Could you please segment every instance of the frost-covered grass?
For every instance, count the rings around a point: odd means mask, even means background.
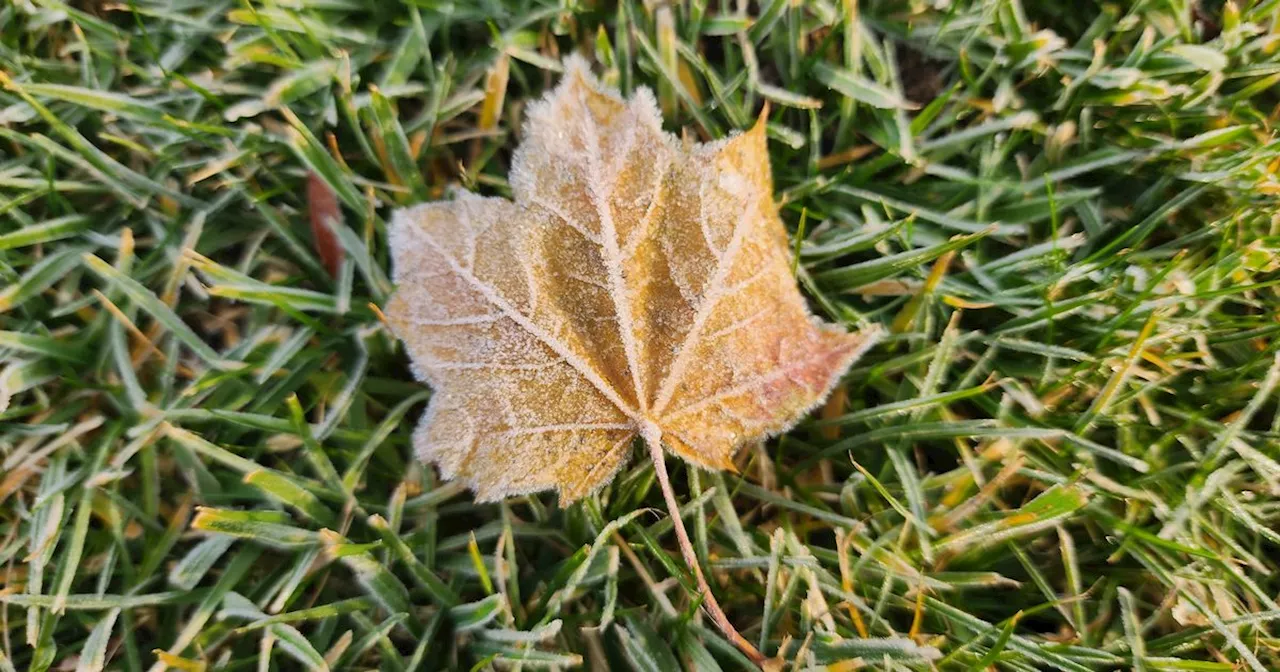
[[[750,125],[766,100],[781,215],[797,235],[800,280],[826,319],[892,329],[815,419],[740,459],[740,474],[696,472],[670,461],[697,551],[720,601],[746,639],[802,668],[861,658],[876,670],[1279,670],[1280,566],[1280,299],[1280,141],[1280,1],[908,0],[600,1],[138,0],[117,3],[15,0],[0,10],[0,476],[0,669],[480,669],[505,666],[734,670],[744,661],[700,614],[648,461],[639,458],[602,494],[562,511],[551,494],[484,506],[412,461],[408,439],[427,397],[375,310],[388,293],[385,223],[393,207],[439,197],[452,185],[508,195],[506,173],[524,107],[554,81],[561,56],[577,48],[623,90],[652,86],[674,131],[709,140]],[[340,207],[338,236],[314,238],[311,223]]]

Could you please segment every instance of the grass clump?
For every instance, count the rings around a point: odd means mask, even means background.
[[[743,457],[740,476],[675,469],[695,547],[730,618],[764,652],[806,665],[941,670],[1268,670],[1280,668],[1275,636],[1280,465],[1280,324],[1278,320],[1280,3],[1274,0],[1093,2],[842,0],[646,3],[496,1],[397,4],[339,0],[83,3],[17,0],[0,13],[0,670],[567,668],[742,669],[744,659],[702,621],[645,459],[597,496],[563,511],[549,494],[482,506],[411,459],[408,437],[427,397],[376,312],[388,293],[385,223],[391,208],[443,196],[450,184],[501,196],[524,105],[555,80],[561,56],[579,50],[624,91],[652,86],[671,127],[709,140],[748,126],[767,101],[777,195],[797,240],[799,276],[818,309],[853,328],[882,322],[894,335],[860,362],[818,417]]]

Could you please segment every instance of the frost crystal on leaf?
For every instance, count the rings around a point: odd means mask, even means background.
[[[531,108],[511,173],[515,201],[469,195],[396,212],[390,233],[397,291],[385,310],[392,327],[408,348],[416,373],[436,390],[413,440],[420,458],[437,464],[445,478],[465,480],[482,500],[557,488],[562,502],[574,501],[608,482],[627,459],[636,435],[706,469],[732,468],[731,458],[741,445],[785,430],[822,399],[846,369],[874,340],[874,333],[849,334],[810,315],[792,274],[787,237],[774,205],[763,119],[747,132],[713,144],[685,144],[662,130],[658,106],[646,88],[628,100],[597,82],[581,59],[570,58],[559,86]]]

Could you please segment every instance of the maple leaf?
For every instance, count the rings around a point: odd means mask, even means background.
[[[707,469],[733,469],[732,458],[739,447],[786,429],[822,400],[848,366],[876,339],[873,330],[852,334],[812,317],[794,279],[786,233],[774,203],[763,116],[750,131],[710,144],[683,143],[664,131],[652,93],[642,88],[629,101],[601,85],[575,56],[557,88],[530,108],[510,177],[515,201],[469,194],[396,212],[390,234],[397,291],[385,310],[389,323],[406,345],[417,374],[435,391],[413,440],[419,457],[436,464],[446,479],[463,479],[482,501],[556,488],[566,504],[606,484],[629,457],[635,436]]]
[[[713,596],[682,523],[664,462],[663,446],[696,466],[728,470],[739,447],[788,428],[822,400],[852,362],[875,341],[878,329],[851,335],[810,315],[793,275],[786,233],[773,200],[763,117],[747,132],[713,144],[682,143],[664,131],[653,93],[641,88],[629,101],[598,83],[580,58],[572,57],[560,86],[531,108],[510,175],[515,201],[465,194],[455,200],[422,205],[395,213],[390,233],[397,291],[384,311],[393,330],[406,344],[416,373],[436,390],[413,438],[419,457],[436,464],[446,479],[463,479],[482,501],[556,488],[564,505],[608,483],[627,460],[637,434],[646,442],[683,555],[695,576],[705,607],[725,635],[762,668],[777,668],[737,632]]]

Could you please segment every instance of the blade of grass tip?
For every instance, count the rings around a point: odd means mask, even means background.
[[[1133,596],[1129,590],[1122,586],[1117,589],[1121,606],[1121,613],[1126,641],[1130,652],[1132,668],[1135,672],[1146,672],[1147,668],[1145,661],[1146,651],[1145,645],[1141,634],[1142,628],[1136,612],[1136,606]]]
[[[368,329],[355,333],[353,340],[357,356],[346,375],[346,383],[336,396],[328,402],[329,410],[315,431],[315,440],[320,441],[326,440],[337,428],[350,409],[364,380],[369,364],[369,353],[364,339],[369,334]],[[336,469],[333,473],[333,487],[341,488],[341,479],[337,478]]]
[[[24,332],[0,330],[0,348],[16,352],[21,352],[76,363],[85,363],[86,353],[68,341]]]
[[[483,628],[498,618],[503,611],[503,599],[501,595],[491,594],[486,597],[477,601],[457,605],[449,609],[455,632],[472,632]]]
[[[975,548],[984,547],[1018,537],[1031,535],[1052,527],[1089,503],[1089,493],[1080,486],[1054,485],[1020,508],[999,519],[978,525],[940,540],[937,544],[938,549],[956,553]]]
[[[196,609],[192,611],[179,631],[172,644],[165,652],[171,656],[178,656],[189,646],[204,629],[227,593],[235,587],[254,566],[262,551],[255,546],[242,546],[240,550],[226,566],[215,585],[204,597]],[[163,660],[158,660],[147,672],[163,672],[167,666]]]
[[[322,672],[328,672],[330,668],[324,657],[319,652],[301,632],[291,625],[270,625],[269,630],[286,653],[304,666],[307,670],[318,670]]]
[[[294,481],[270,470],[260,469],[246,474],[242,480],[246,484],[251,485],[267,494],[272,498],[298,511],[303,517],[324,527],[334,526],[336,519],[332,511],[325,507],[316,496]]]
[[[308,342],[315,333],[307,326],[295,327],[287,339],[277,346],[268,359],[261,366],[255,378],[255,382],[259,385],[263,384],[286,365]]]
[[[193,590],[203,579],[217,562],[232,546],[236,542],[233,537],[221,535],[212,535],[203,539],[193,547],[171,567],[167,575],[167,580],[170,585],[183,590]]]
[[[334,312],[340,315],[346,315],[350,310],[352,293],[355,282],[355,264],[345,260],[340,265],[337,280],[337,287],[335,299]]]
[[[360,660],[372,648],[387,640],[389,633],[407,619],[407,614],[397,614],[389,617],[375,626],[360,612],[351,613],[351,618],[365,633],[346,650],[333,665],[334,669],[349,669],[353,661]]]
[[[191,523],[191,529],[227,535],[275,548],[285,549],[306,548],[320,543],[321,537],[316,531],[289,525],[289,516],[283,512],[263,511],[240,511],[199,506],[197,514]]]
[[[134,279],[126,276],[104,261],[91,253],[85,253],[82,257],[85,264],[99,276],[120,290],[167,329],[194,353],[211,366],[220,370],[233,370],[243,367],[244,363],[225,360],[196,334],[193,330],[153,293]]]
[[[312,608],[302,609],[290,612],[273,615],[262,614],[255,620],[243,626],[236,628],[235,633],[241,634],[283,623],[294,623],[312,620],[322,620],[355,612],[366,611],[376,604],[372,598],[366,597],[356,597],[340,600]]]
[[[408,489],[411,483],[407,480],[401,482],[393,488],[386,505],[385,524],[389,533],[398,537],[404,522],[404,510],[407,499]],[[380,559],[384,564],[390,564],[392,560],[390,549],[384,549]]]
[[[349,461],[348,466],[342,477],[343,489],[348,492],[354,492],[373,454],[400,425],[403,418],[410,410],[430,396],[428,392],[421,391],[403,400],[388,412],[375,430],[371,433],[354,458]]]
[[[1050,580],[1031,558],[1023,548],[1013,543],[1007,543],[1007,547],[1011,553],[1022,566],[1044,598],[1046,604],[1057,604],[1057,610],[1065,616],[1067,612],[1064,604],[1060,604],[1058,596]]]
[[[953,391],[915,397],[896,402],[892,402],[813,422],[813,426],[821,428],[831,428],[865,423],[871,420],[906,414],[915,411],[927,411],[934,408],[945,407],[960,401],[979,396],[998,386],[997,381],[989,381],[977,386],[962,388]]]
[[[702,477],[696,470],[688,472],[689,484],[689,491],[692,498],[690,504],[694,505],[692,509],[694,517],[694,541],[695,551],[700,561],[710,567],[710,556],[708,536],[708,523],[706,511],[706,502],[714,496],[714,490],[703,491]]]
[[[801,254],[801,246],[804,240],[807,221],[807,208],[802,208],[801,214],[794,240],[792,266],[791,270],[793,277],[797,275],[799,269],[799,265]]]
[[[364,199],[348,173],[333,157],[326,148],[301,119],[286,106],[282,106],[279,111],[288,123],[293,132],[290,138],[290,145],[298,159],[325,182],[348,208],[355,212],[362,212],[365,206]]]
[[[832,290],[841,291],[850,291],[899,274],[916,269],[921,264],[937,258],[949,252],[959,250],[986,236],[987,232],[958,236],[942,243],[882,257],[872,260],[817,272],[814,277],[818,282]]]
[[[105,461],[107,452],[112,448],[122,432],[123,426],[116,421],[107,425],[89,462],[82,470],[81,494],[74,508],[75,514],[71,529],[69,544],[62,558],[55,598],[51,610],[55,614],[60,614],[64,611],[67,597],[80,567],[80,562],[84,549],[92,511],[92,500],[96,492],[93,481]]]
[[[892,236],[899,235],[901,230],[908,225],[909,220],[901,219],[890,224],[874,223],[869,222],[847,235],[830,239],[826,242],[802,246],[802,255],[815,263],[872,248]]]
[[[163,360],[165,357],[151,338],[138,327],[126,312],[122,309],[109,297],[98,290],[94,288],[90,293],[115,320],[111,327],[111,335],[118,331],[120,335],[120,364],[122,368],[126,366],[131,369],[137,368],[142,364],[141,360],[135,362],[133,358],[135,355],[129,351],[128,343],[124,339],[124,331],[127,330],[138,342],[138,351],[145,356],[156,355]],[[133,382],[136,386],[136,371],[131,374],[122,374],[133,378]]]
[[[569,577],[562,588],[556,591],[547,602],[541,622],[545,622],[552,617],[561,613],[562,605],[573,595],[577,588],[586,577],[587,573],[600,549],[605,547],[617,532],[639,516],[649,512],[649,509],[639,509],[607,523],[596,536],[579,565]]]
[[[68,247],[52,253],[28,269],[19,279],[0,291],[0,315],[22,305],[29,300],[39,295],[54,285],[82,263],[81,256],[87,252],[85,247]]]
[[[321,445],[312,432],[311,426],[306,420],[304,412],[295,394],[290,394],[285,401],[294,433],[302,440],[304,448],[304,456],[322,481],[331,488],[341,491],[342,487],[342,482],[335,468]]]
[[[186,207],[199,207],[201,202],[184,193],[161,184],[134,171],[117,161],[87,140],[79,131],[63,121],[26,91],[24,86],[16,82],[4,71],[0,71],[0,87],[14,92],[43,118],[52,130],[56,133],[86,161],[103,174],[114,176],[122,182],[133,188],[156,195],[161,195],[171,198]]]
[[[657,47],[660,67],[669,72],[676,73],[679,66],[675,44],[677,40],[674,25],[674,14],[671,7],[663,5],[653,10]],[[679,85],[673,77],[661,80],[657,84],[657,94],[659,105],[664,117],[673,117],[679,109],[674,87]]]
[[[191,250],[184,250],[184,255],[195,269],[204,276],[209,294],[245,302],[278,307],[299,323],[319,329],[319,324],[305,315],[307,311],[327,313],[338,313],[337,299],[333,295],[306,289],[262,282],[218,263]]]
[[[631,34],[637,44],[645,55],[658,70],[663,82],[670,85],[672,90],[708,137],[717,138],[722,137],[723,131],[705,112],[685,88],[676,73],[667,67],[666,63],[659,55],[654,47],[640,30],[634,28]]]
[[[168,591],[159,593],[128,595],[115,595],[75,594],[67,596],[64,609],[75,611],[106,611],[114,609],[130,609],[160,606],[168,604],[181,604],[193,601],[193,596],[185,591]],[[16,594],[0,595],[0,603],[48,609],[52,607],[56,596],[49,595]]]
[[[1235,417],[1225,430],[1218,433],[1213,443],[1206,451],[1208,465],[1215,465],[1220,462],[1224,447],[1234,445],[1241,432],[1246,428],[1280,383],[1280,352],[1277,352],[1270,367],[1259,384],[1257,391],[1246,405]]]
[[[614,621],[619,593],[620,552],[616,546],[610,546],[606,548],[607,558],[607,567],[604,594],[604,605],[602,609],[597,629],[603,631]]]
[[[0,601],[11,603],[16,599],[37,601],[17,606],[28,606],[27,612],[25,641],[28,646],[34,648],[40,644],[46,633],[42,623],[40,606],[52,605],[52,596],[44,595],[44,579],[46,568],[60,539],[58,534],[63,517],[65,496],[57,490],[56,483],[66,475],[66,459],[61,455],[54,455],[46,468],[46,478],[41,480],[37,495],[42,504],[35,507],[27,536],[27,578],[25,595],[11,595],[0,597]]]
[[[324,555],[329,558],[339,560],[354,574],[357,581],[368,595],[376,601],[388,614],[409,613],[405,630],[416,637],[422,634],[422,626],[415,617],[408,599],[409,591],[399,579],[368,550],[378,544],[349,544],[337,533],[326,530],[321,533]]]
[[[378,533],[383,542],[391,551],[394,557],[404,564],[417,584],[427,592],[433,601],[443,608],[450,608],[456,606],[461,602],[456,592],[420,561],[401,537],[394,532],[382,516],[376,514],[368,518],[369,527]]]
[[[90,219],[85,215],[67,215],[28,226],[24,226],[15,231],[0,235],[0,250],[5,250],[52,242],[75,236],[90,225]]]
[[[371,99],[368,123],[370,133],[376,133],[374,146],[383,150],[385,154],[384,170],[393,184],[403,184],[409,188],[412,200],[417,201],[427,200],[426,186],[421,173],[415,161],[404,129],[400,124],[391,102],[375,85],[370,85],[369,91]]]
[[[468,555],[473,567],[477,573],[484,591],[487,595],[494,596],[494,586],[483,558],[480,552],[474,531],[470,531],[467,545]]]
[[[121,608],[112,609],[94,625],[80,653],[75,672],[99,672],[106,667],[108,646],[111,642],[111,634],[115,624],[121,612]],[[0,657],[4,656],[0,652]]]
[[[274,236],[282,241],[297,260],[307,269],[309,277],[321,282],[326,277],[332,277],[322,263],[317,261],[305,243],[293,231],[289,223],[281,213],[267,202],[268,196],[245,189],[238,192],[247,206],[260,215],[263,221],[267,224]]]
[[[770,537],[770,552],[766,580],[762,619],[763,625],[758,642],[758,650],[767,651],[767,645],[770,633],[771,615],[773,608],[778,578],[778,571],[780,567],[784,548],[784,531],[778,527]]]
[[[513,646],[478,640],[474,645],[475,653],[480,656],[493,653],[494,667],[518,669],[557,669],[576,668],[583,664],[582,655],[558,653],[525,647],[517,648]]]
[[[189,494],[180,499],[168,515],[168,522],[157,538],[153,536],[148,537],[147,549],[137,570],[136,576],[149,577],[157,571],[187,529],[192,509],[193,495]]]
[[[480,631],[479,636],[485,639],[501,642],[507,642],[519,644],[534,644],[548,641],[560,633],[564,622],[560,619],[554,619],[543,625],[536,626],[528,630],[517,630],[509,628],[493,628]]]
[[[930,646],[922,646],[907,638],[832,639],[824,637],[816,640],[813,647],[816,660],[819,664],[833,664],[858,658],[865,660],[914,662],[918,663],[934,661],[941,658],[941,653],[937,648]]]
[[[887,87],[857,75],[847,69],[820,62],[814,65],[814,72],[818,80],[845,98],[876,108],[885,109],[914,109],[914,104],[904,98],[898,93]]]
[[[108,348],[116,365],[116,372],[120,377],[130,409],[141,415],[146,412],[148,407],[147,396],[137,375],[138,368],[131,359],[125,327],[122,321],[129,319],[121,314],[107,298],[97,293],[104,306],[116,318],[108,326],[107,334]],[[140,332],[136,332],[136,327],[131,324],[133,328],[129,330],[142,342],[154,347]]]
[[[900,515],[925,535],[935,536],[936,532],[924,521],[920,519],[907,507],[897,500],[881,482],[872,475],[869,471],[850,456],[851,462],[855,468],[862,474],[882,498]]]
[[[887,456],[912,513],[912,521],[924,521],[927,525],[927,516],[924,489],[915,466],[905,452],[910,448],[904,445],[891,448],[887,451]],[[938,533],[930,527],[918,527],[913,524],[922,557],[925,561],[931,563],[933,559],[931,539]]]
[[[1113,374],[1090,406],[1077,420],[1073,433],[1083,436],[1093,427],[1098,417],[1103,416],[1114,397],[1132,373],[1134,366],[1141,357],[1147,340],[1154,332],[1159,320],[1164,316],[1160,311],[1153,311],[1131,345],[1129,352],[1119,367]]]
[[[311,480],[265,467],[212,443],[190,431],[177,427],[165,422],[160,426],[166,437],[185,447],[194,453],[205,457],[212,461],[229,467],[242,474],[247,475],[256,471],[272,471],[275,477],[292,481],[291,487],[304,489],[328,501],[341,501],[344,497],[339,490],[327,490]],[[271,431],[284,431],[284,427],[273,427]]]
[[[981,658],[968,668],[968,672],[984,672],[994,665],[1001,652],[1005,649],[1018,623],[1023,616],[1023,612],[1019,611],[1002,626],[999,633],[989,649]]]
[[[1082,448],[1099,457],[1128,467],[1142,474],[1150,473],[1151,467],[1147,461],[1133,457],[1119,450],[1107,447],[1095,442],[1072,433],[1063,433],[1062,438],[1068,442]]]
[[[513,628],[525,627],[529,622],[527,611],[521,598],[520,580],[520,560],[516,555],[515,526],[514,517],[508,504],[504,501],[500,506],[502,533],[494,552],[495,573],[499,578],[499,591],[504,597],[510,609],[509,620]]]
[[[1006,647],[1041,665],[1032,669],[1044,669],[1065,670],[1071,672],[1089,672],[1094,668],[1083,665],[1062,654],[1043,646],[1030,638],[1012,634]],[[976,632],[996,630],[992,624],[974,616],[963,610],[935,598],[926,597],[926,603],[930,610],[951,619],[966,628]]]
[[[673,653],[671,645],[646,623],[635,618],[624,618],[625,628],[622,623],[615,625],[614,631],[622,646],[622,652],[633,669],[639,672],[658,672],[681,669]]]
[[[1026,227],[1022,225],[1015,225],[996,223],[987,224],[955,217],[935,210],[863,189],[843,184],[836,184],[831,187],[832,191],[900,212],[954,231],[975,234],[991,234],[1005,236],[1024,234]]]

